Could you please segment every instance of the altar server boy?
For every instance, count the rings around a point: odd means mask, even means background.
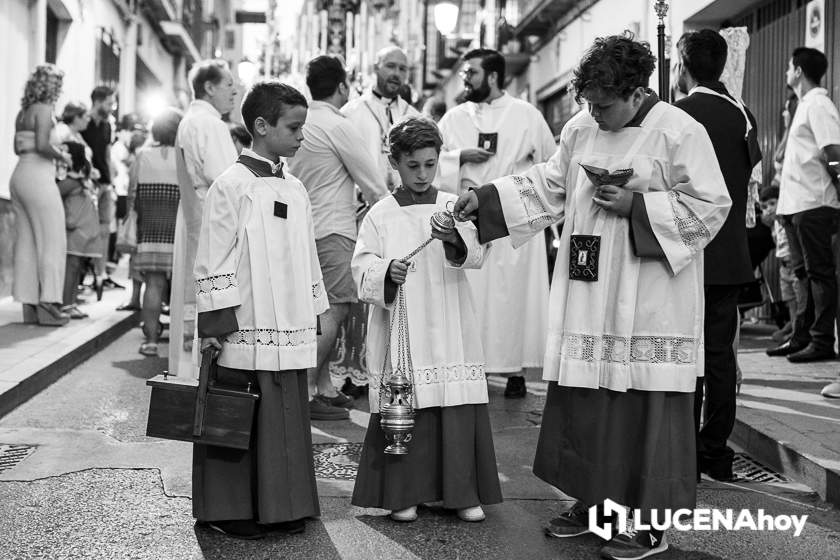
[[[276,82],[264,82],[254,85],[242,101],[242,116],[253,139],[252,149],[243,149],[237,161],[214,182],[207,195],[194,273],[198,311],[198,328],[202,349],[212,346],[218,351],[219,382],[228,385],[251,386],[260,392],[250,449],[245,452],[201,445],[194,446],[193,471],[194,516],[214,530],[240,538],[258,538],[273,528],[295,533],[304,530],[304,518],[320,515],[314,474],[308,406],[307,368],[315,367],[317,316],[328,308],[315,246],[309,199],[303,185],[286,171],[280,158],[294,155],[302,140],[301,128],[307,116],[307,102],[295,88]]]
[[[442,501],[445,508],[454,509],[464,521],[481,521],[486,517],[480,505],[502,502],[487,404],[488,400],[483,354],[469,285],[463,269],[480,267],[484,256],[473,224],[458,224],[456,231],[444,232],[430,226],[430,219],[435,212],[446,212],[457,198],[432,186],[443,140],[434,122],[420,118],[410,118],[394,126],[390,132],[390,162],[400,175],[402,185],[373,207],[362,222],[352,262],[352,272],[360,298],[370,305],[366,346],[368,367],[371,375],[370,394],[371,414],[352,499],[353,505],[391,510],[391,517],[398,521],[415,521],[418,504]],[[413,369],[410,373],[414,388],[415,426],[407,455],[384,455],[386,440],[380,424],[380,383],[397,366],[399,330],[395,321],[394,332],[389,331],[399,286],[404,290]],[[434,241],[406,263],[403,259],[431,236],[442,242]],[[390,332],[390,369],[384,367]]]

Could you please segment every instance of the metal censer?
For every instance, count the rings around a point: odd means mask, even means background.
[[[411,358],[404,285],[400,285],[390,327],[389,339],[383,371],[391,370],[390,358],[391,336],[396,321],[397,333],[397,368],[393,369],[387,381],[380,385],[380,424],[388,444],[384,450],[385,454],[404,455],[408,453],[407,443],[411,441],[415,424],[415,412],[413,406],[413,384],[409,376],[414,372]],[[431,218],[432,228],[447,233],[455,229],[455,221],[451,209],[447,211],[435,212]],[[430,239],[401,260],[407,262],[429,244],[433,240]],[[389,394],[389,403],[382,405],[382,393]]]

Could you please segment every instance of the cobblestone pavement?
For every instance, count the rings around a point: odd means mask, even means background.
[[[399,559],[595,559],[600,542],[595,536],[561,541],[544,537],[540,525],[570,505],[569,499],[532,476],[531,467],[543,403],[541,383],[532,384],[534,391],[524,400],[513,401],[502,399],[502,381],[491,379],[491,411],[499,466],[506,502],[487,508],[487,522],[467,525],[439,507],[421,508],[419,521],[412,524],[397,524],[384,517],[385,511],[356,508],[349,504],[355,447],[330,445],[361,442],[368,417],[364,410],[353,410],[350,422],[318,422],[313,427],[313,437],[322,458],[318,476],[323,516],[308,522],[305,535],[273,535],[262,541],[247,542],[231,540],[193,526],[190,495],[190,445],[147,438],[143,435],[149,394],[144,381],[163,368],[163,360],[145,359],[136,354],[141,337],[135,329],[0,421],[0,444],[34,445],[34,452],[14,467],[0,473],[0,559],[148,558],[179,559],[184,558]],[[826,505],[809,489],[797,484],[722,484],[706,480],[697,491],[700,507],[765,509],[769,514],[809,514],[809,521],[801,538],[778,532],[668,532],[672,548],[662,559],[749,559],[840,558],[840,512]]]

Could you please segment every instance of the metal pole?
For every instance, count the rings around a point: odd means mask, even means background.
[[[668,10],[668,2],[664,0],[657,0],[653,6],[659,20],[657,28],[658,32],[658,60],[659,82],[659,96],[662,101],[669,102],[669,93],[670,88],[669,83],[670,66],[666,54],[665,28],[664,19]]]

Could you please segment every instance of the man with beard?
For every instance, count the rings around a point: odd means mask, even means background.
[[[91,92],[91,118],[86,129],[80,134],[91,149],[92,155],[92,163],[98,174],[98,206],[100,225],[100,238],[102,256],[96,259],[94,265],[96,276],[97,299],[101,299],[103,287],[123,288],[108,277],[107,269],[108,256],[112,254],[111,231],[116,215],[116,196],[112,183],[111,148],[114,137],[114,130],[112,120],[112,113],[116,105],[115,91],[108,86],[98,86]]]
[[[527,102],[512,97],[504,91],[505,63],[501,53],[488,49],[476,49],[465,54],[465,66],[461,74],[464,80],[464,103],[448,111],[439,123],[444,142],[436,184],[440,189],[459,194],[482,185],[499,176],[521,173],[535,164],[545,161],[557,150],[552,133],[540,112]],[[522,369],[542,366],[547,323],[548,291],[547,256],[543,240],[534,238],[516,251],[508,240],[494,243],[482,269],[467,271],[476,301],[487,372],[496,373],[508,378],[504,395],[509,398],[525,397],[526,389]]]
[[[697,440],[698,478],[702,471],[719,480],[732,480],[733,450],[726,444],[734,425],[736,409],[736,358],[733,346],[736,336],[739,317],[737,307],[740,287],[754,279],[747,242],[746,213],[749,180],[753,168],[761,158],[754,119],[745,106],[732,97],[720,80],[727,58],[727,42],[718,32],[708,29],[683,34],[677,45],[682,60],[678,87],[689,96],[674,104],[704,126],[712,142],[733,205],[722,228],[704,249],[704,287],[705,303],[704,336],[705,346],[704,377],[698,377],[695,398],[695,424],[698,431]],[[705,420],[700,430],[704,393],[705,397]]]
[[[387,157],[387,136],[392,125],[409,117],[421,116],[419,112],[400,97],[400,92],[407,79],[408,73],[408,61],[405,53],[400,47],[390,46],[378,51],[374,68],[376,76],[376,84],[361,96],[345,105],[342,110],[365,141],[365,146],[378,163],[381,174],[385,179],[389,190],[393,190],[399,183],[399,177],[389,164]]]
[[[195,323],[195,288],[193,280],[193,271],[202,219],[204,200],[212,182],[236,160],[237,153],[227,126],[221,117],[234,108],[236,92],[234,79],[226,62],[219,60],[205,60],[197,63],[190,71],[190,81],[194,98],[179,125],[175,144],[180,188],[180,202],[176,223],[170,308],[169,374],[174,375],[197,375],[197,368],[193,365],[191,354]]]

